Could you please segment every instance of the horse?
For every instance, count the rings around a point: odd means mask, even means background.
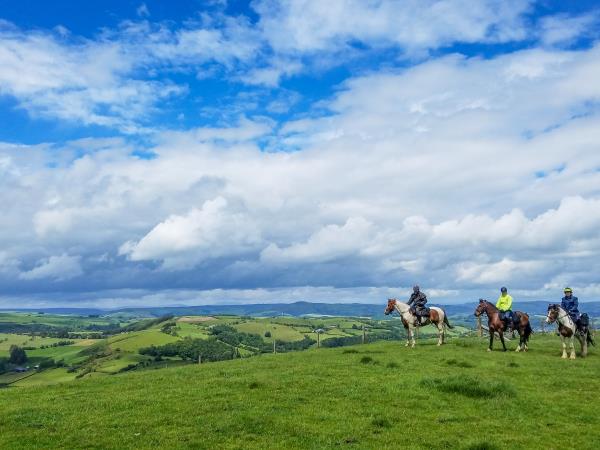
[[[570,359],[576,359],[576,355],[573,338],[576,336],[581,346],[581,356],[586,358],[588,350],[588,342],[593,343],[593,342],[588,328],[583,335],[577,332],[577,326],[567,311],[557,304],[549,304],[547,312],[546,323],[550,324],[556,322],[558,325],[558,330],[561,340],[563,349],[562,356],[563,359],[567,359],[567,345],[565,341],[568,340],[570,349]]]
[[[473,314],[478,317],[485,313],[488,318],[488,326],[490,337],[490,341],[488,351],[492,351],[493,346],[494,334],[497,332],[500,338],[504,351],[507,351],[503,334],[506,331],[504,322],[500,318],[500,311],[491,303],[484,299],[480,299],[479,304]],[[514,313],[519,320],[518,330],[520,339],[516,352],[527,351],[529,338],[532,332],[528,316],[525,312],[515,311]],[[514,325],[510,328],[514,331]]]
[[[410,345],[413,349],[415,345],[414,329],[418,326],[422,326],[432,324],[438,328],[438,346],[443,345],[445,338],[445,327],[453,328],[448,321],[447,315],[443,309],[435,306],[431,307],[429,317],[425,321],[418,325],[417,316],[412,312],[411,308],[407,303],[401,302],[396,299],[388,299],[387,307],[384,311],[385,315],[389,315],[395,310],[399,313],[404,327],[407,332],[406,348]]]

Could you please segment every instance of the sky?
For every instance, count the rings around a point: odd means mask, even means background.
[[[384,303],[388,297],[405,298],[417,283],[433,303],[460,303],[498,296],[500,286],[507,286],[516,301],[560,299],[563,287],[571,286],[581,301],[600,300],[600,5],[597,1],[459,0],[356,0],[236,1],[232,0],[130,1],[0,1],[0,308],[69,306],[104,307],[292,302],[300,301]]]

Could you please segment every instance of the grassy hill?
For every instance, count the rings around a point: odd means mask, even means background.
[[[534,335],[529,354],[486,352],[486,341],[475,338],[454,338],[446,347],[438,348],[430,341],[421,341],[416,349],[407,349],[397,340],[332,349],[318,349],[198,365],[130,372],[113,376],[86,378],[53,386],[0,389],[0,433],[4,448],[225,448],[229,449],[312,448],[423,448],[593,449],[600,440],[600,430],[597,425],[600,414],[600,353],[593,348],[588,359],[561,360],[558,337]]]

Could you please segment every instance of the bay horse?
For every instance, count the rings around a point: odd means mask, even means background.
[[[505,327],[505,323],[500,318],[500,312],[493,303],[483,299],[479,299],[479,304],[473,314],[478,317],[485,313],[488,318],[488,326],[490,337],[490,341],[488,351],[492,351],[493,346],[494,334],[498,333],[504,351],[507,351],[504,339],[503,333],[509,330]],[[528,350],[528,343],[532,330],[530,324],[528,315],[520,310],[513,313],[518,319],[518,329],[520,341],[517,347],[516,352]],[[514,330],[514,325],[512,325],[510,330]]]
[[[550,324],[556,322],[558,325],[558,330],[561,340],[563,349],[562,356],[563,360],[567,358],[567,346],[566,341],[569,341],[570,353],[569,359],[576,359],[576,354],[574,344],[574,338],[576,336],[581,346],[581,356],[586,358],[588,350],[588,342],[593,343],[590,335],[589,329],[587,329],[584,335],[577,332],[577,326],[567,311],[557,304],[549,304],[547,312],[546,323]]]
[[[435,306],[430,307],[429,317],[418,325],[417,317],[412,311],[410,305],[393,298],[388,300],[387,306],[384,311],[385,315],[389,315],[395,310],[399,313],[404,327],[407,332],[406,348],[410,345],[414,348],[416,342],[414,329],[418,326],[423,326],[433,324],[438,329],[438,347],[444,343],[445,335],[445,327],[453,328],[448,321],[447,315],[443,309]]]

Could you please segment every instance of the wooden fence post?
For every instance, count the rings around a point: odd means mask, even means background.
[[[198,364],[201,364],[202,362],[202,357],[200,353],[198,356]]]
[[[478,335],[480,338],[483,337],[483,332],[481,320],[481,316],[478,316],[477,319],[477,329]]]
[[[541,331],[544,335],[545,333],[545,321],[544,319],[540,319],[541,329]]]
[[[362,330],[362,344],[365,344],[366,338],[366,333],[364,324],[363,323]]]
[[[272,334],[273,344],[273,353],[276,353],[276,341],[274,336]]]

